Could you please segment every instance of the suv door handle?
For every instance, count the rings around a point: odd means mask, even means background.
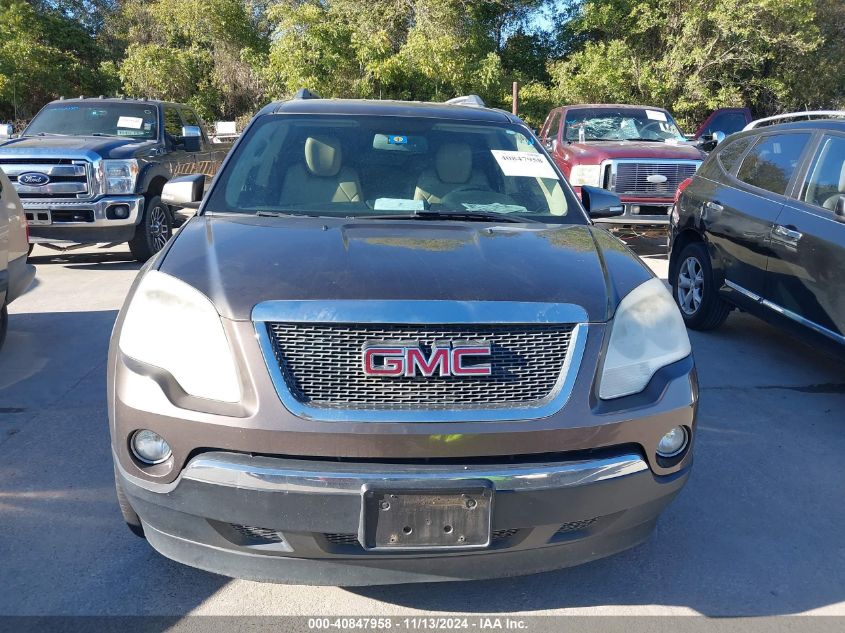
[[[773,227],[772,234],[777,240],[787,244],[795,245],[803,236],[803,234],[791,226],[776,225]]]
[[[707,201],[705,204],[707,208],[711,210],[716,212],[720,212],[724,210],[724,207],[720,203],[712,201]]]

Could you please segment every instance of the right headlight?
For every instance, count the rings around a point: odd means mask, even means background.
[[[126,312],[119,338],[119,348],[126,356],[169,372],[186,393],[201,398],[232,403],[240,401],[241,395],[240,384],[232,353],[219,315],[211,301],[195,288],[172,276],[154,270],[146,273],[137,287]]]
[[[572,186],[590,186],[601,187],[601,165],[577,165],[572,167],[570,172],[569,181]]]
[[[654,278],[638,286],[620,302],[613,321],[610,339],[605,358],[599,392],[600,398],[607,400],[637,393],[644,389],[658,369],[687,357],[692,351],[683,319],[669,292],[659,279]]]

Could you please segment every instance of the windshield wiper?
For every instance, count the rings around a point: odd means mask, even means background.
[[[67,134],[57,133],[45,132],[40,132],[33,135],[36,136],[70,136]]]
[[[537,220],[502,213],[478,211],[446,210],[422,210],[409,214],[393,214],[353,216],[353,217],[365,219],[422,219],[426,220],[431,219],[435,220],[440,219],[470,221],[495,222],[526,223],[538,223]]]
[[[95,132],[90,134],[90,136],[101,137],[108,137],[125,138],[124,136],[117,134],[112,134],[97,132]]]

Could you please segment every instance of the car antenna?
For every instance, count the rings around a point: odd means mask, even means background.
[[[301,88],[294,94],[293,99],[299,100],[304,99],[320,99],[321,97],[315,93],[305,88]]]

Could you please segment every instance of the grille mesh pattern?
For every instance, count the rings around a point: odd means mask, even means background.
[[[279,531],[273,529],[234,524],[230,524],[233,529],[248,539],[269,542],[281,542],[285,540]]]
[[[324,536],[329,543],[336,545],[359,545],[357,534],[351,533],[326,533]]]
[[[598,519],[598,517],[594,518],[566,523],[559,528],[556,533],[559,534],[563,534],[584,529],[594,524]]]
[[[616,167],[616,177],[614,190],[620,194],[645,195],[656,197],[672,197],[680,183],[685,179],[694,175],[697,167],[693,164],[677,163],[668,162],[664,163],[635,163],[619,162]],[[666,177],[667,181],[663,183],[651,183],[646,179],[652,175],[661,175]]]
[[[388,409],[489,408],[540,404],[551,397],[565,360],[573,328],[569,325],[472,325],[464,326],[313,324],[268,323],[267,327],[279,365],[293,396],[301,402],[317,407],[343,409]],[[362,369],[362,350],[368,341],[401,341],[419,343],[428,355],[434,342],[444,340],[484,340],[491,344],[492,376],[452,377],[382,377],[364,376]]]

